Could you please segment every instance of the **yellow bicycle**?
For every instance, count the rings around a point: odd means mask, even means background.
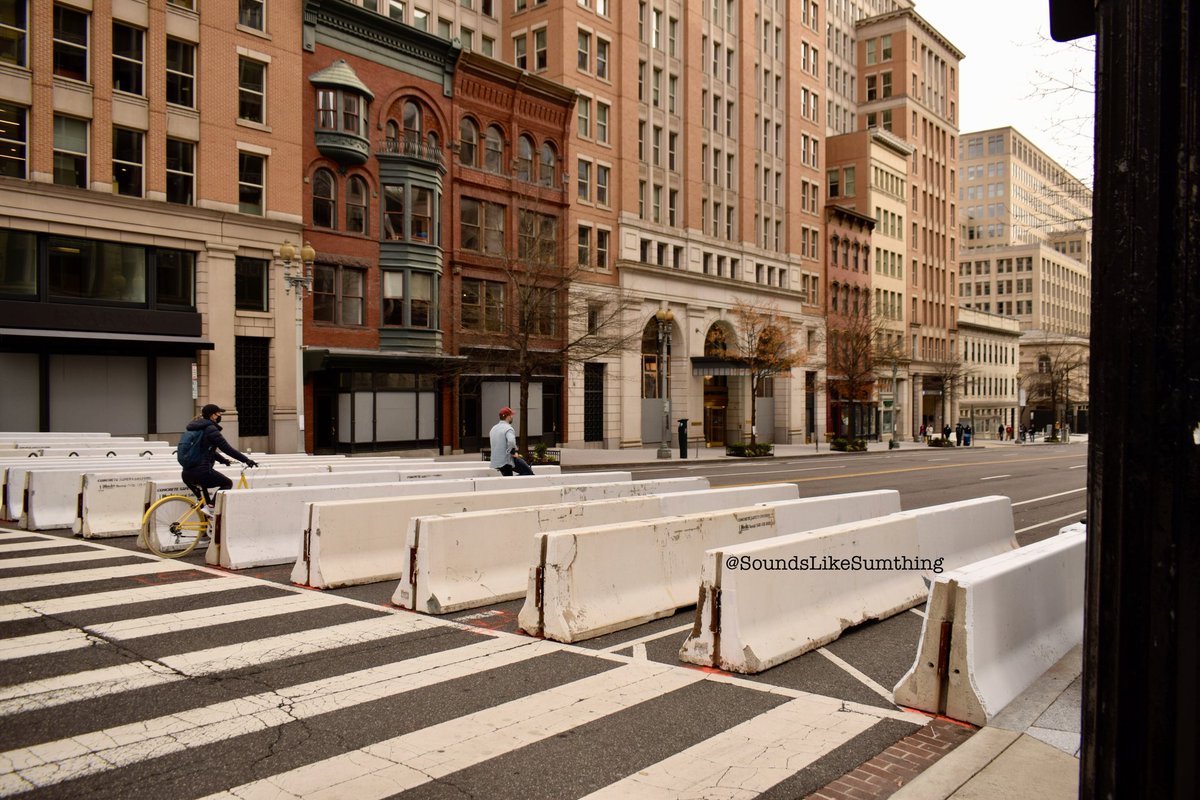
[[[177,558],[188,555],[199,545],[207,542],[211,534],[211,518],[204,513],[205,499],[182,495],[169,495],[159,499],[150,505],[143,516],[141,526],[141,539],[152,553],[162,558]],[[244,467],[235,488],[249,488]]]

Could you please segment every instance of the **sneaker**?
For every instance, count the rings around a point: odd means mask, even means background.
[[[211,519],[211,518],[215,517],[215,510],[214,506],[205,504],[201,506],[200,510],[202,514]]]

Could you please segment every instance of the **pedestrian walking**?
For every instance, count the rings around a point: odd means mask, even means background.
[[[489,433],[491,452],[489,465],[505,476],[534,474],[528,463],[518,456],[515,431],[512,425],[513,413],[512,409],[506,406],[499,410],[499,420]]]
[[[962,423],[957,423],[955,429],[955,436],[956,446],[962,446],[962,442],[964,430]]]

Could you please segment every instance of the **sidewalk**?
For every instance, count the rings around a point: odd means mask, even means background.
[[[1082,647],[1076,646],[986,726],[890,797],[894,800],[1014,800],[1032,798],[1043,800],[1072,800],[1078,796],[1079,760],[1081,741],[1081,698]]]

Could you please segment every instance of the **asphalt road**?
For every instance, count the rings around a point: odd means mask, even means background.
[[[893,705],[889,690],[912,664],[922,623],[920,608],[856,627],[829,645],[755,676],[726,679],[709,671],[669,669],[693,621],[694,609],[568,647],[521,637],[493,637],[493,631],[515,632],[521,600],[434,618],[392,610],[393,581],[322,592],[297,592],[289,586],[290,565],[226,574],[203,569],[199,554],[168,565],[135,553],[132,539],[67,543],[71,532],[0,532],[0,640],[0,761],[0,794],[45,797],[125,797],[150,791],[164,798],[198,797],[241,785],[248,796],[292,784],[301,796],[323,782],[388,776],[381,794],[347,789],[341,796],[476,796],[526,798],[579,797],[602,790],[645,796],[626,782],[669,774],[669,786],[686,795],[684,775],[701,779],[715,756],[740,741],[743,725],[794,732],[794,770],[749,775],[744,787],[763,797],[802,797],[919,728],[919,719]],[[1018,540],[1027,545],[1084,516],[1087,445],[1056,447],[1001,447],[654,465],[634,468],[634,478],[705,475],[714,487],[790,481],[804,497],[886,488],[898,490],[905,509],[995,494],[1012,498]],[[507,728],[526,716],[537,721],[522,740]],[[410,763],[426,764],[410,776],[393,774]],[[368,766],[381,758],[378,776]]]

